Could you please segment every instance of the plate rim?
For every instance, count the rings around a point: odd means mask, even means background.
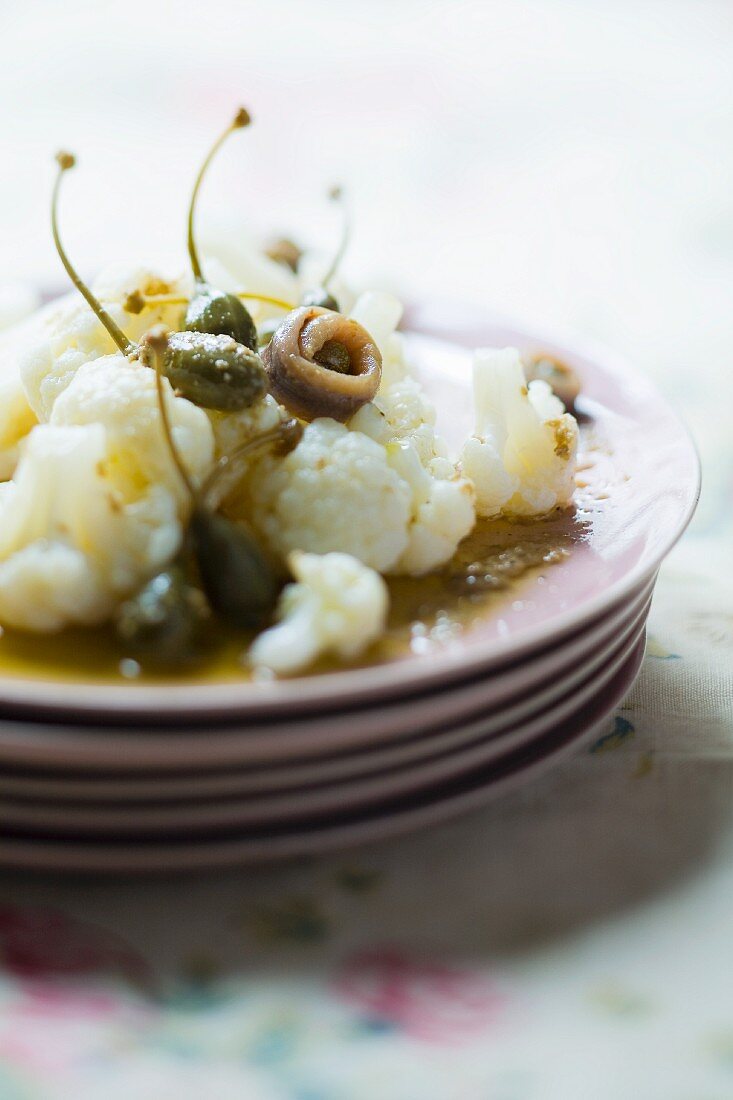
[[[68,714],[83,721],[101,713],[114,721],[138,724],[142,717],[159,725],[185,715],[189,723],[278,714],[296,704],[302,710],[337,710],[345,697],[367,701],[373,693],[381,701],[402,693],[418,693],[422,685],[437,679],[446,684],[487,667],[499,669],[547,645],[551,640],[563,638],[622,600],[656,570],[689,525],[700,497],[701,467],[696,444],[686,424],[664,394],[626,358],[597,341],[547,326],[537,329],[505,314],[465,307],[460,322],[428,325],[420,322],[421,312],[431,311],[427,300],[408,313],[415,321],[414,336],[453,341],[460,346],[457,331],[469,332],[471,325],[513,330],[518,339],[549,348],[567,359],[583,359],[614,379],[632,380],[641,400],[648,397],[676,428],[675,442],[685,451],[689,475],[676,524],[661,540],[650,562],[638,561],[601,593],[514,638],[505,639],[506,645],[475,646],[475,652],[445,650],[377,665],[268,682],[138,684],[71,683],[30,677],[0,676],[0,715],[44,714],[59,717]],[[438,316],[449,316],[444,302]]]

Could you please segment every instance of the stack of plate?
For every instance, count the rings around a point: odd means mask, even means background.
[[[683,427],[657,393],[623,363],[577,342],[537,335],[496,320],[460,318],[450,331],[437,331],[431,320],[446,313],[444,304],[412,314],[411,354],[445,416],[444,434],[466,435],[471,346],[515,344],[525,351],[555,354],[578,369],[583,383],[582,409],[590,458],[579,476],[580,538],[569,557],[526,581],[519,600],[512,597],[478,627],[447,644],[379,666],[281,682],[163,686],[68,684],[0,678],[0,864],[73,870],[124,871],[200,867],[313,853],[413,828],[479,804],[539,771],[600,728],[631,686],[643,657],[645,625],[658,566],[693,514],[699,483],[698,459]]]

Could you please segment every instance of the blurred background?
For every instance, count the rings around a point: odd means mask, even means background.
[[[224,223],[256,239],[284,232],[329,250],[338,228],[323,194],[333,181],[347,184],[355,206],[355,230],[345,269],[356,284],[391,286],[407,296],[444,294],[554,325],[569,325],[609,342],[655,374],[698,431],[710,481],[731,480],[720,459],[722,446],[733,457],[726,417],[711,425],[698,398],[701,385],[722,387],[720,408],[730,407],[733,391],[729,363],[733,346],[733,6],[726,0],[443,0],[308,0],[212,0],[196,6],[168,0],[27,1],[2,5],[0,240],[2,272],[52,283],[60,277],[47,223],[53,152],[61,145],[75,150],[81,165],[65,191],[63,221],[69,249],[89,274],[111,259],[183,252],[185,207],[198,159],[241,101],[249,106],[257,125],[229,146],[211,172],[200,208],[202,229]],[[707,492],[697,522],[699,531],[715,520]]]

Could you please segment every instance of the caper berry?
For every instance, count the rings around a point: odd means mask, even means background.
[[[319,287],[307,291],[302,295],[301,304],[305,306],[316,306],[320,308],[331,310],[335,312],[339,312],[339,305],[335,297],[324,287]]]
[[[253,351],[257,351],[258,341],[256,327],[251,315],[237,295],[225,293],[200,281],[186,311],[184,326],[185,331],[231,336],[234,340]]]
[[[244,527],[200,505],[193,510],[189,527],[191,544],[199,570],[202,585],[212,609],[223,619],[240,628],[255,629],[263,625],[274,608],[279,592],[278,581],[267,560],[250,534]]]
[[[289,268],[293,273],[297,272],[298,264],[302,254],[302,249],[290,239],[282,238],[270,243],[265,250],[265,254],[268,258]]]
[[[160,666],[173,666],[196,660],[200,655],[205,625],[210,613],[203,593],[190,583],[183,568],[176,563],[154,577],[137,593],[119,607],[116,618],[116,627],[118,635],[132,656]]]
[[[163,371],[176,392],[202,408],[227,412],[236,412],[250,406],[265,394],[268,383],[262,362],[257,354],[229,336],[187,331],[169,334],[164,358]]]
[[[542,354],[534,357],[528,364],[525,371],[527,381],[542,380],[548,383],[567,411],[575,412],[575,404],[581,389],[580,380],[575,370],[561,361],[547,354]]]

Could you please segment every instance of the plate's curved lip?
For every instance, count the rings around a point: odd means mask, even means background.
[[[651,394],[657,406],[664,409],[679,431],[679,445],[686,448],[690,474],[677,525],[661,541],[652,561],[638,562],[600,594],[515,638],[508,638],[500,653],[476,641],[474,653],[447,651],[406,658],[397,662],[271,682],[213,683],[145,685],[76,684],[31,678],[0,676],[0,709],[8,713],[29,712],[84,717],[105,715],[118,720],[145,718],[152,722],[175,718],[193,721],[232,717],[243,719],[290,708],[334,710],[345,700],[364,699],[366,706],[401,692],[417,693],[427,682],[450,681],[478,673],[485,664],[495,668],[521,659],[555,639],[561,638],[616,605],[656,570],[684,532],[694,514],[701,488],[700,460],[694,440],[676,410],[646,377],[636,375],[634,381],[640,395]],[[613,376],[629,378],[634,369],[625,358],[600,343],[564,330],[544,327],[537,329],[505,314],[463,307],[463,316],[456,326],[418,326],[408,331],[445,340],[471,325],[505,328],[528,342],[555,347],[570,358],[579,357],[588,360]],[[446,316],[446,302],[432,316]],[[420,312],[428,312],[427,305],[420,304]]]

